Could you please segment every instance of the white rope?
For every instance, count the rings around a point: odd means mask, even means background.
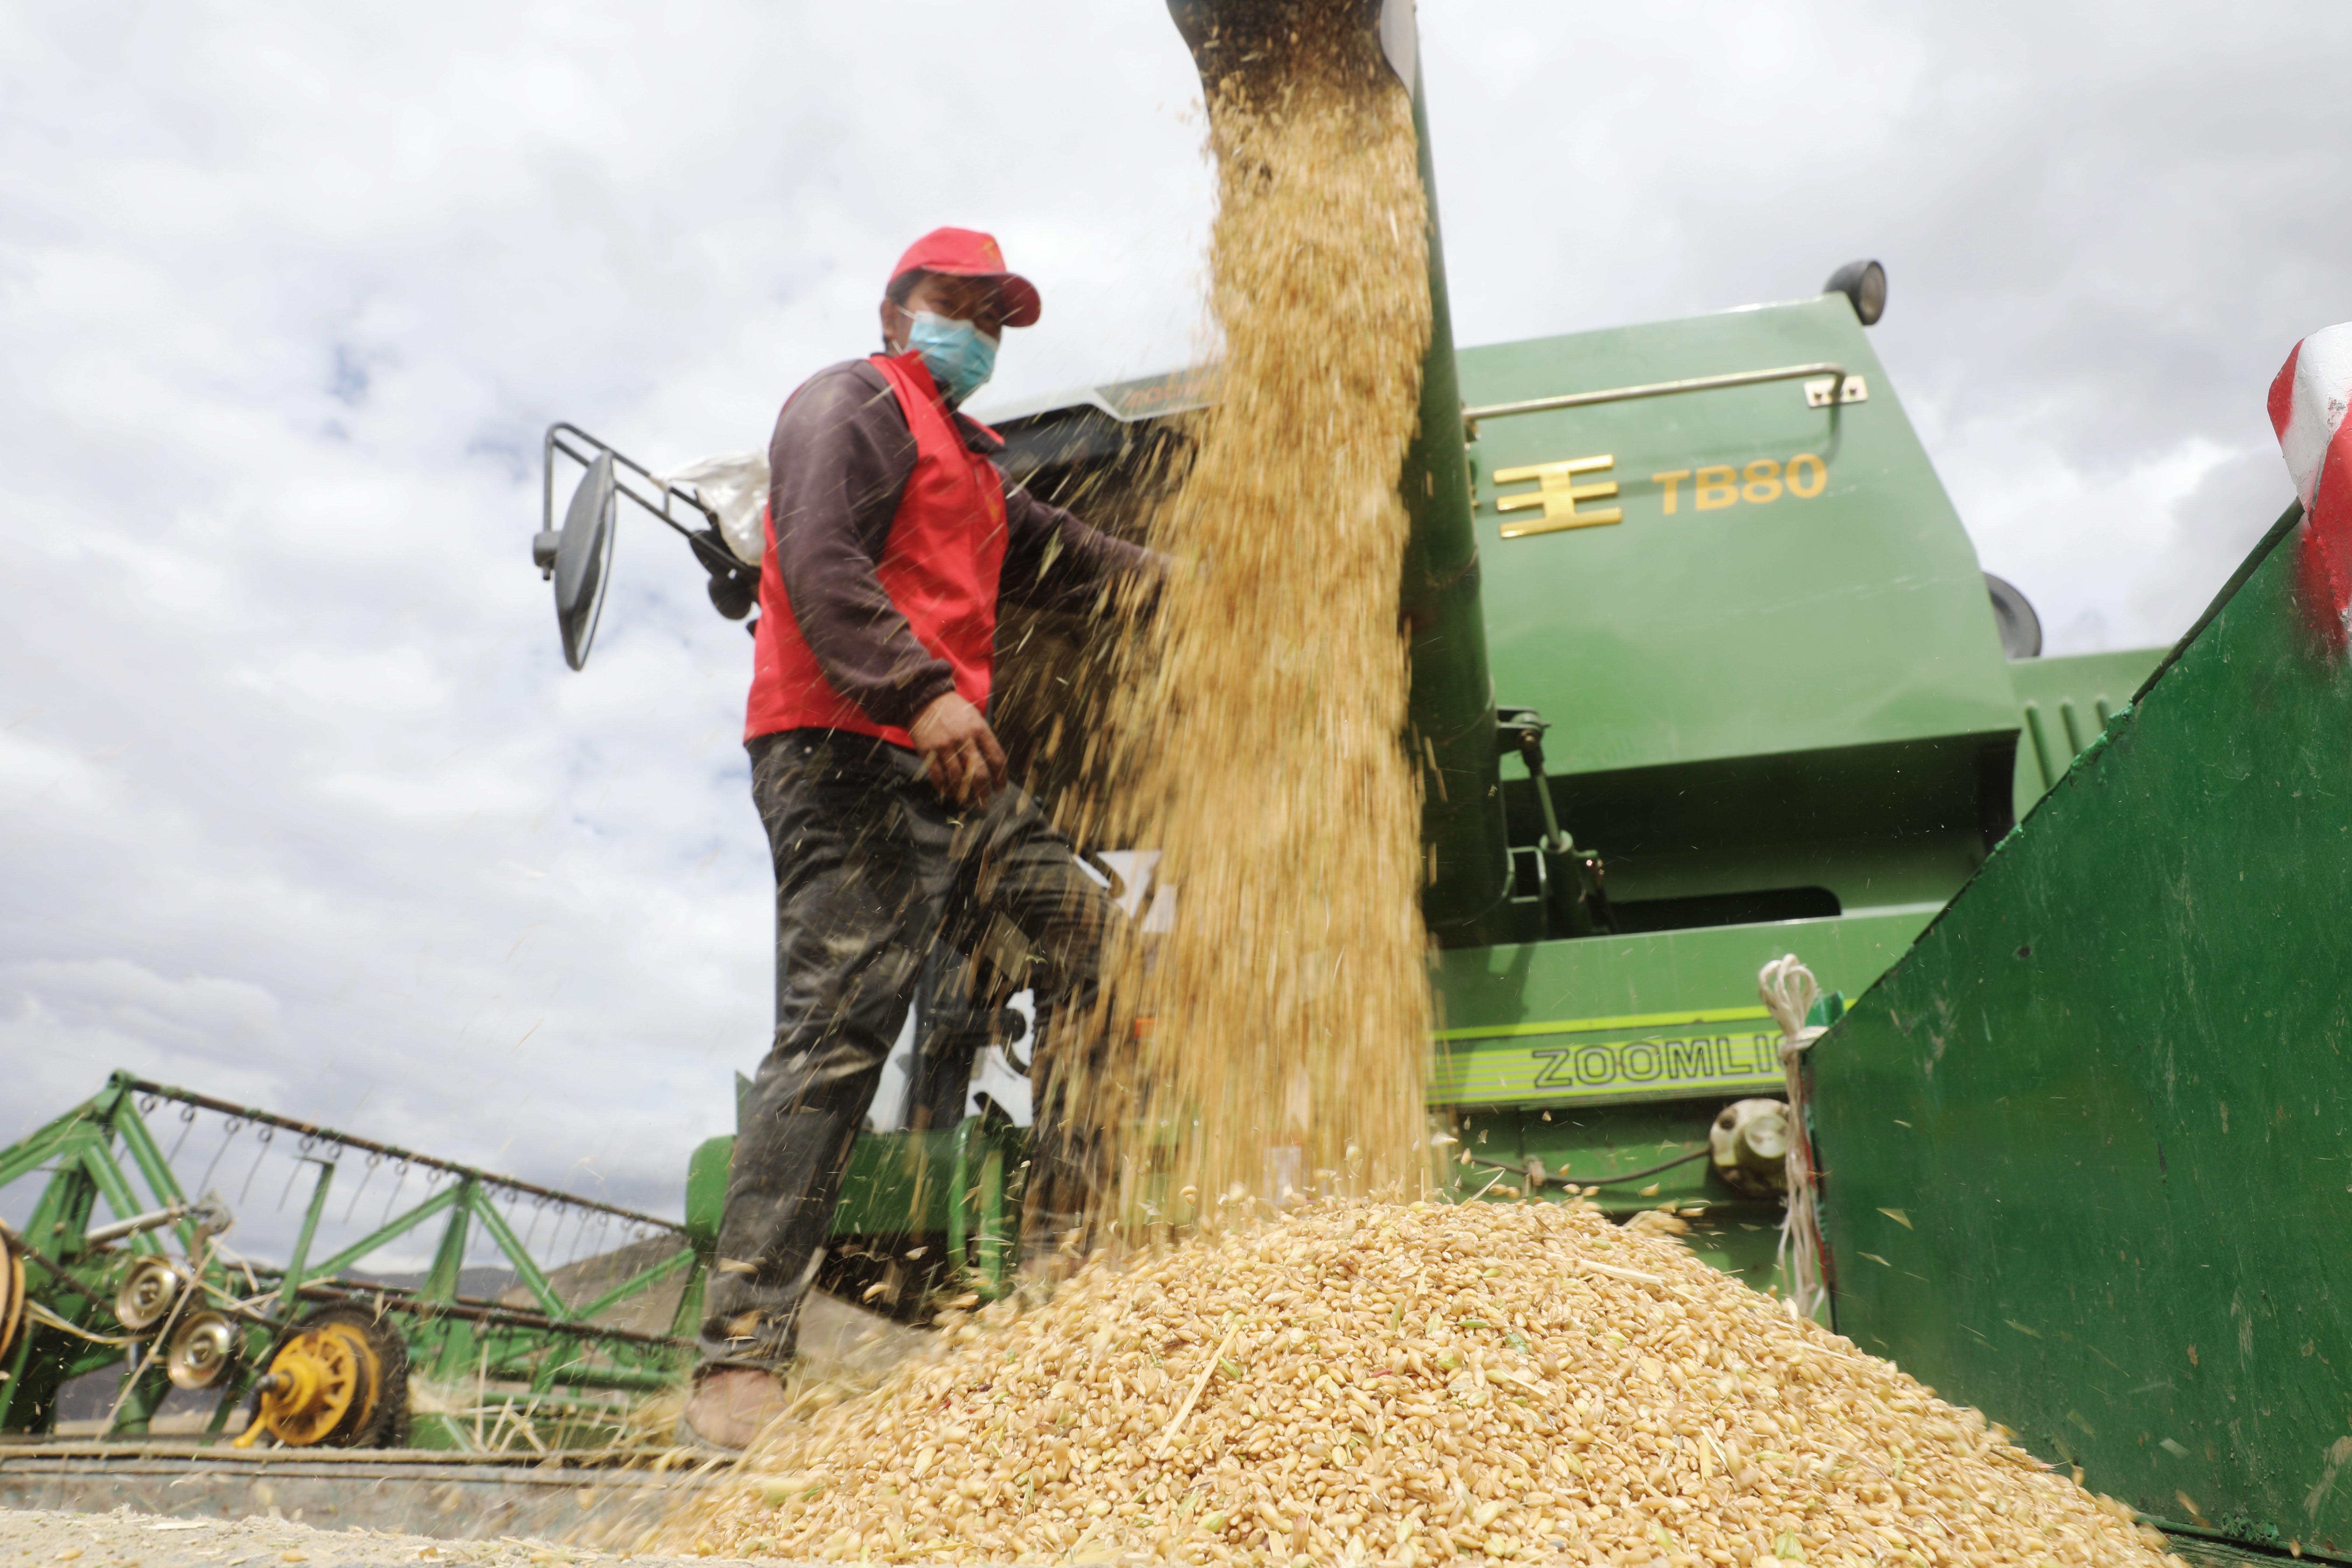
[[[1780,1029],[1780,1058],[1784,1073],[1790,1126],[1786,1155],[1787,1208],[1777,1254],[1789,1289],[1785,1300],[1791,1316],[1812,1318],[1824,1299],[1815,1174],[1801,1057],[1826,1030],[1805,1022],[1821,993],[1811,971],[1791,953],[1766,963],[1759,974],[1759,994]]]

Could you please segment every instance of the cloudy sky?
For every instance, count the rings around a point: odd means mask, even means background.
[[[570,418],[658,468],[762,442],[782,396],[815,366],[866,350],[887,265],[912,236],[940,222],[992,228],[1048,301],[982,401],[1174,366],[1193,351],[1207,198],[1196,79],[1157,0],[831,4],[204,5],[0,7],[0,1142],[89,1094],[115,1065],[623,1202],[675,1212],[688,1149],[730,1121],[730,1074],[756,1061],[769,1024],[769,873],[738,743],[748,639],[710,614],[682,550],[630,522],[592,669],[566,671],[529,550],[546,424]],[[2352,10],[2305,4],[1580,5],[1554,0],[1430,0],[1421,27],[1458,326],[1465,343],[1665,317],[1811,293],[1838,262],[1874,254],[1893,280],[1875,344],[1990,568],[2026,588],[2061,651],[2162,642],[2179,631],[2288,497],[2261,395],[2297,337],[2352,314],[2352,121],[2333,62],[2352,58]]]

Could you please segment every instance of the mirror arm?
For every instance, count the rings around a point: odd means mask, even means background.
[[[668,484],[639,463],[569,422],[557,422],[549,426],[544,438],[542,469],[542,533],[554,531],[552,505],[552,461],[558,452],[586,467],[598,455],[610,455],[615,463],[615,490],[690,542],[695,530],[670,514],[672,500],[695,509],[703,525],[715,528],[719,521],[716,511],[694,495]],[[639,478],[661,497],[658,506],[623,479],[618,470],[625,468]],[[572,437],[590,450],[583,451],[564,437]]]
[[[559,626],[567,660],[574,669],[583,668],[601,610],[617,521],[616,502],[623,496],[678,535],[710,578],[708,588],[714,607],[730,619],[742,620],[757,606],[758,567],[738,562],[725,543],[719,513],[698,494],[666,481],[646,467],[574,425],[559,421],[547,427],[542,445],[542,526],[532,542],[532,557],[545,579],[555,579]],[[562,569],[572,532],[583,525],[580,513],[591,482],[584,479],[561,531],[553,515],[553,464],[559,454],[584,467],[598,490],[592,508],[593,546],[583,546],[598,559],[575,572],[570,602]],[[583,621],[578,595],[584,591],[589,599]],[[690,508],[690,521],[679,513]]]

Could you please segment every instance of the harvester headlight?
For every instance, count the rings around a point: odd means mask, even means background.
[[[1883,266],[1874,259],[1851,261],[1832,273],[1823,287],[1822,293],[1840,292],[1847,296],[1861,324],[1866,327],[1876,323],[1883,314],[1886,295],[1886,278]]]

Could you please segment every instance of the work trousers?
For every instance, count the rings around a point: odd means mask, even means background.
[[[1104,1061],[1091,1026],[1103,940],[1119,910],[1025,793],[1007,787],[984,808],[967,812],[942,800],[912,752],[846,731],[800,729],[751,741],[753,797],[769,837],[776,879],[777,1005],[773,1043],[744,1099],[701,1333],[704,1364],[782,1368],[793,1355],[800,1306],[820,1267],[848,1156],[933,950],[963,957],[985,950],[1000,968],[1018,963],[1055,1029],[1039,1028],[1031,1062],[1034,1115],[1024,1233],[1078,1222],[1103,1180],[1103,1144],[1092,1118],[1073,1113],[1071,1069],[1083,1062],[1090,1083]]]

